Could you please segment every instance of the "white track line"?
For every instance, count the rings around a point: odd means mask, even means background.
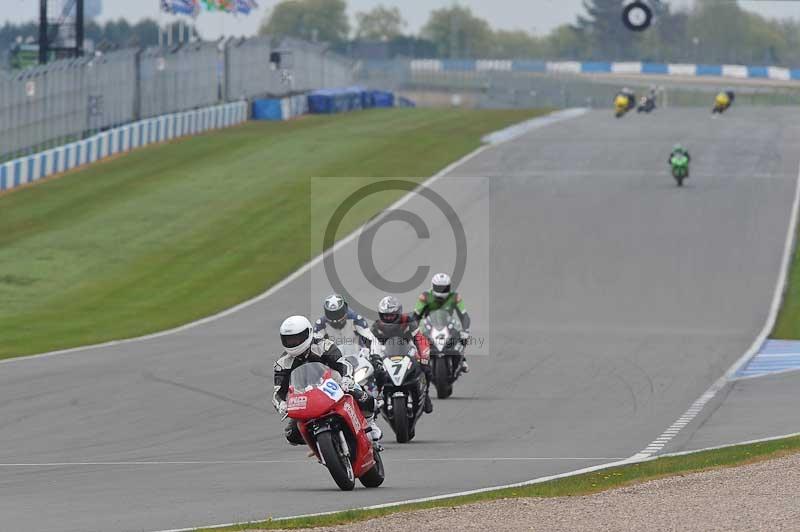
[[[579,469],[565,473],[543,477],[528,481],[518,483],[471,490],[428,497],[361,507],[287,517],[272,518],[273,521],[284,521],[289,519],[315,517],[329,515],[351,510],[371,510],[403,505],[419,503],[470,495],[508,488],[521,487],[591,472],[629,463],[629,459],[627,459]],[[243,526],[258,522],[253,520],[252,522],[230,523],[209,526],[205,525],[178,529],[160,530],[156,532],[192,532],[200,528],[209,528]]]
[[[768,316],[761,331],[749,348],[738,360],[693,403],[688,410],[654,441],[644,449],[631,458],[636,459],[647,458],[657,453],[685,427],[692,422],[703,409],[725,385],[732,381],[737,380],[735,374],[743,367],[756,355],[775,325],[785,291],[795,240],[798,217],[798,207],[800,203],[800,168],[795,184],[795,193],[785,240],[782,259],[778,278],[776,283]]]
[[[179,466],[194,465],[198,466],[217,465],[263,465],[303,463],[316,464],[312,459],[286,459],[282,460],[213,460],[159,461],[84,461],[62,462],[0,463],[0,468],[43,468],[58,467],[131,466]],[[452,457],[448,458],[426,458],[384,459],[388,463],[423,462],[491,462],[514,461],[592,461],[623,460],[618,457]]]
[[[655,456],[658,451],[696,417],[703,408],[729,381],[734,380],[733,375],[756,354],[774,326],[783,296],[793,247],[798,215],[798,204],[800,204],[800,168],[795,185],[795,192],[779,275],[775,288],[769,314],[762,330],[749,349],[703,394],[694,402],[686,412],[652,443],[640,452],[626,459],[576,470],[561,474],[538,478],[525,482],[454,493],[425,498],[401,501],[359,508],[355,510],[369,510],[456,497],[507,488],[520,487],[602,470],[617,466],[650,461],[661,457],[678,456],[739,445],[765,442],[787,437],[800,435],[799,433],[708,448],[684,452]],[[301,517],[311,517],[334,514],[345,510],[335,511],[273,519],[278,521]],[[189,532],[201,527],[163,530],[157,532]],[[216,525],[211,527],[226,527],[250,524],[245,522]]]
[[[234,314],[266,299],[309,271],[315,266],[322,262],[325,257],[333,253],[353,240],[364,230],[379,222],[383,215],[379,215],[363,226],[355,230],[337,242],[325,252],[315,257],[288,276],[258,296],[218,313],[175,328],[138,337],[111,341],[92,345],[53,351],[34,355],[17,357],[0,360],[0,364],[18,363],[57,355],[81,352],[154,339],[189,330]],[[585,114],[589,109],[575,108],[559,111],[532,119],[488,135],[483,138],[485,144],[446,167],[422,183],[419,188],[429,187],[437,180],[474,158],[487,149],[514,140],[524,133]],[[407,194],[385,209],[383,213],[399,208],[416,195],[412,192]],[[508,130],[510,134],[495,136]]]
[[[594,472],[619,466],[652,461],[662,458],[683,456],[744,445],[748,445],[769,442],[786,438],[800,436],[800,432],[758,439],[692,450],[640,458],[633,457],[618,461],[580,469],[561,474],[543,477],[520,483],[480,489],[410,500],[387,503],[377,505],[286,517],[270,518],[274,521],[284,521],[292,519],[330,515],[347,511],[371,510],[444,499],[493,491],[501,489],[528,486],[568,477]],[[155,532],[192,532],[200,528],[207,528],[245,526],[259,521],[251,521],[214,525],[209,527],[205,526],[178,529],[160,530]]]

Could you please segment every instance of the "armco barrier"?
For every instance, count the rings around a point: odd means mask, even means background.
[[[247,121],[247,103],[243,101],[161,116],[136,122],[99,133],[88,138],[32,155],[9,161],[0,165],[0,192],[9,190],[76,167],[94,162],[115,154],[171,139],[235,125]]]
[[[419,59],[410,61],[410,69],[414,72],[461,72],[494,71],[567,73],[576,74],[636,74],[727,77],[741,79],[768,79],[785,81],[800,80],[800,70],[771,66],[732,65],[680,64],[651,63],[647,62],[586,62],[564,61],[549,62],[526,60],[452,60]]]

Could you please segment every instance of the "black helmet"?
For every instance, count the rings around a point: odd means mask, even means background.
[[[324,304],[324,313],[329,323],[336,328],[341,328],[345,325],[348,308],[347,303],[343,297],[337,294],[332,294],[325,299]]]
[[[380,320],[385,323],[393,323],[398,322],[403,311],[402,305],[394,296],[385,296],[379,303],[378,309]]]

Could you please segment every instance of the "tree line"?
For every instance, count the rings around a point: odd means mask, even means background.
[[[621,0],[584,0],[584,10],[573,23],[560,26],[545,35],[535,35],[529,32],[494,29],[487,21],[473,14],[470,8],[456,5],[432,11],[427,22],[417,34],[411,34],[399,8],[380,5],[368,11],[355,13],[354,25],[348,16],[346,0],[283,0],[268,13],[260,28],[260,33],[273,36],[290,36],[327,44],[337,51],[347,54],[358,50],[361,45],[381,43],[389,57],[439,58],[558,59],[586,61],[597,60],[641,60],[657,62],[726,63],[800,66],[800,26],[797,22],[769,20],[740,8],[737,3],[724,0],[697,0],[692,8],[673,10],[665,1],[655,4],[656,24],[641,34],[628,31],[621,22]],[[138,46],[152,46],[158,43],[158,24],[150,19],[134,24],[119,20],[100,24],[88,22],[85,35],[101,50]],[[0,50],[8,50],[18,39],[36,41],[38,34],[37,23],[14,25],[7,23],[0,27]]]
[[[637,34],[626,29],[621,20],[622,0],[584,0],[583,13],[577,16],[574,23],[559,26],[546,35],[534,35],[528,32],[493,29],[489,22],[473,14],[470,8],[456,5],[432,11],[418,35],[411,35],[399,9],[382,6],[355,15],[356,26],[351,28],[345,0],[285,0],[277,5],[268,15],[261,27],[260,33],[271,35],[289,35],[330,44],[339,51],[346,52],[362,42],[385,42],[391,56],[442,58],[551,59],[590,60],[640,60],[660,62],[767,64],[800,66],[800,26],[797,22],[769,20],[741,8],[737,3],[726,0],[697,0],[692,8],[673,10],[667,2],[655,3],[656,24],[646,31]]]
[[[99,24],[94,21],[89,21],[85,26],[85,38],[94,43],[96,48],[102,50],[110,50],[120,48],[143,46],[155,46],[158,42],[158,25],[156,21],[148,19],[143,20],[135,24],[131,24],[123,19],[115,21],[109,21],[103,24]],[[38,21],[20,24],[13,24],[7,23],[0,27],[0,51],[8,50],[19,41],[36,44],[38,40]]]

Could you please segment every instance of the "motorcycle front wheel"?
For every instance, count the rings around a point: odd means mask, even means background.
[[[340,489],[344,491],[350,491],[354,489],[355,483],[355,479],[354,474],[350,460],[340,448],[341,444],[337,435],[329,431],[320,433],[317,437],[317,441],[319,449],[325,464],[334,480]]]
[[[450,378],[449,362],[446,357],[442,357],[434,360],[434,382],[437,392],[437,397],[440,399],[444,399],[452,395],[453,387]]]
[[[393,417],[393,426],[398,444],[399,443],[406,443],[410,440],[409,427],[409,422],[407,409],[406,396],[400,396],[392,397]]]

